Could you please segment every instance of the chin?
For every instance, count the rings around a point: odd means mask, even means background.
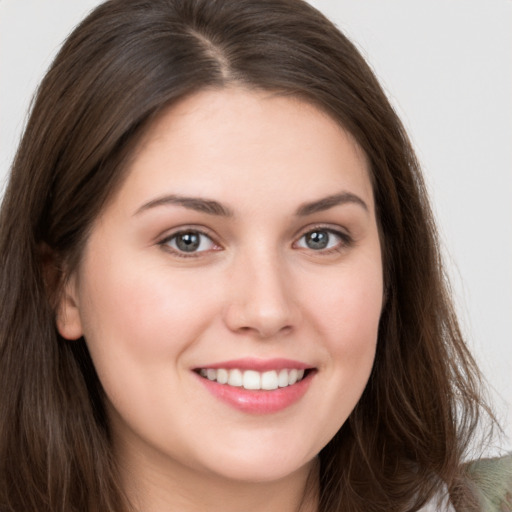
[[[280,481],[297,473],[303,471],[308,471],[314,460],[310,460],[300,465],[294,464],[285,464],[279,463],[277,464],[273,461],[264,465],[260,462],[249,463],[248,461],[241,461],[230,468],[223,468],[218,474],[223,478],[241,483],[254,484],[262,484]]]
[[[239,482],[254,483],[267,483],[281,480],[302,471],[308,471],[316,458],[316,454],[309,456],[300,456],[295,449],[291,454],[285,453],[281,450],[272,449],[264,450],[259,450],[255,453],[247,453],[246,451],[233,449],[225,452],[222,457],[216,457],[209,466],[209,471],[216,474],[220,477],[225,479]],[[222,465],[219,465],[219,461],[222,461]]]

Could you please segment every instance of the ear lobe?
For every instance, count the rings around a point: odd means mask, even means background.
[[[73,275],[64,285],[57,303],[56,314],[56,322],[57,330],[63,338],[70,340],[75,340],[83,336],[83,332],[76,283]]]

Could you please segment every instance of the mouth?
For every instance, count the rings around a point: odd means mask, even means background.
[[[261,390],[270,391],[291,386],[301,381],[313,370],[311,369],[297,368],[269,370],[263,372],[255,370],[245,370],[238,368],[229,369],[225,368],[202,368],[195,370],[201,377],[220,384],[228,386],[242,388],[248,390]]]
[[[244,359],[195,368],[193,371],[206,390],[212,395],[226,404],[244,413],[259,414],[275,413],[282,411],[299,402],[307,392],[318,370],[315,368],[296,361],[277,359],[264,361],[255,359]]]

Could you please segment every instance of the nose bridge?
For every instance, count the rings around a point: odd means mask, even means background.
[[[286,259],[275,249],[260,245],[256,248],[241,250],[237,257],[230,277],[231,281],[229,301],[226,318],[228,325],[232,330],[248,332],[252,332],[261,337],[269,337],[283,331],[292,329],[297,321],[297,310],[291,288],[292,284],[290,279]]]

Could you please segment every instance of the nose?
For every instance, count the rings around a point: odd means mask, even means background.
[[[259,258],[254,255],[250,258],[241,259],[230,272],[230,294],[225,312],[225,322],[229,329],[235,332],[250,334],[262,339],[268,339],[292,331],[297,327],[300,320],[300,312],[293,289],[294,284],[286,265],[276,257],[271,257],[267,254]]]

